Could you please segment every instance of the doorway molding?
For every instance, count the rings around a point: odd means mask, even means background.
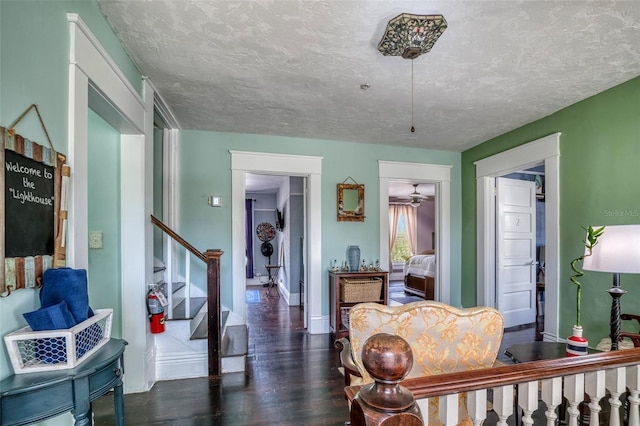
[[[245,190],[246,174],[251,173],[307,177],[306,219],[305,223],[307,266],[304,276],[307,285],[305,296],[309,302],[304,305],[309,307],[305,311],[307,330],[310,334],[328,333],[328,317],[322,317],[322,264],[321,193],[322,163],[323,157],[257,152],[250,152],[230,150],[232,179],[232,271],[233,293],[232,297],[233,311],[246,320],[245,281]]]
[[[559,182],[560,132],[558,132],[514,148],[474,162],[476,169],[477,219],[477,305],[496,307],[495,280],[496,224],[495,179],[500,176],[543,163],[545,168],[545,236],[546,240],[545,253],[545,319],[543,340],[548,341],[557,341],[559,330]]]
[[[152,225],[148,219],[152,209],[152,199],[147,195],[152,193],[153,135],[153,90],[147,80],[143,81],[142,95],[139,94],[78,14],[70,13],[66,15],[70,31],[68,122],[69,129],[68,162],[72,169],[72,180],[69,190],[69,220],[67,230],[67,265],[79,269],[86,269],[90,277],[88,259],[88,112],[90,108],[121,134],[120,237],[121,275],[118,279],[121,287],[121,300],[122,338],[128,341],[129,345],[124,357],[128,370],[124,383],[125,393],[147,391],[155,380],[153,338],[147,331],[148,320],[144,307],[146,295],[146,283],[150,282],[153,258],[152,245]]]
[[[450,268],[451,247],[450,238],[450,176],[452,166],[428,164],[384,161],[379,161],[380,197],[380,260],[389,259],[389,209],[388,205],[389,193],[389,182],[396,180],[405,180],[413,182],[432,183],[436,184],[436,199],[435,203],[436,217],[435,227],[436,231],[436,251],[445,255],[439,255],[436,270],[436,286],[435,299],[448,304],[450,300],[451,285],[450,280],[451,273]]]

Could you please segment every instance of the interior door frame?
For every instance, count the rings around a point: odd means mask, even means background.
[[[148,331],[148,320],[144,305],[146,298],[146,283],[151,281],[153,258],[153,242],[152,225],[148,218],[152,211],[153,149],[153,88],[148,80],[142,81],[142,94],[139,94],[78,14],[68,12],[70,54],[69,59],[69,125],[68,162],[72,170],[72,182],[69,189],[69,220],[67,228],[67,265],[77,269],[86,269],[89,276],[88,247],[88,114],[89,108],[121,133],[120,184],[120,244],[121,271],[120,282],[121,296],[122,338],[130,342],[123,359],[129,370],[124,382],[125,393],[147,391],[155,380],[155,354],[152,334]]]
[[[329,329],[328,316],[322,316],[322,278],[323,270],[321,264],[322,242],[321,197],[322,157],[230,150],[232,179],[232,240],[233,312],[239,315],[246,320],[246,311],[245,292],[246,288],[245,265],[245,188],[246,174],[251,173],[307,177],[305,204],[306,221],[305,226],[307,265],[304,275],[306,289],[305,296],[309,302],[304,311],[306,317],[307,331],[311,334],[327,333]]]
[[[380,260],[389,259],[389,214],[388,210],[389,188],[389,182],[399,180],[409,180],[413,182],[426,182],[436,184],[436,200],[435,204],[436,216],[435,230],[436,234],[436,249],[439,254],[436,268],[435,287],[435,299],[444,303],[450,304],[451,284],[450,280],[451,274],[450,210],[450,176],[452,166],[417,163],[394,162],[388,161],[379,161],[380,197]]]
[[[496,307],[495,281],[496,221],[495,178],[509,173],[528,168],[541,163],[545,166],[545,234],[546,239],[545,252],[545,312],[543,341],[558,341],[559,337],[559,207],[559,182],[560,132],[558,132],[475,162],[476,170],[477,220],[477,305]]]

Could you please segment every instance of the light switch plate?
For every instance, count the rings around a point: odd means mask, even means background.
[[[89,238],[89,248],[94,249],[99,249],[103,248],[103,233],[100,231],[90,231],[88,236]]]
[[[217,195],[211,195],[208,200],[208,204],[213,207],[220,207],[221,205],[221,196]]]

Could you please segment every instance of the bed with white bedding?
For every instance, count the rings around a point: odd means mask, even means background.
[[[410,257],[406,262],[404,266],[404,291],[415,294],[428,300],[434,300],[435,290],[436,256],[434,250],[428,250],[416,255]]]

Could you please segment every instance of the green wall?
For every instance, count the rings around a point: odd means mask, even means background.
[[[69,61],[69,26],[66,13],[78,13],[137,90],[141,91],[142,81],[139,73],[123,49],[93,0],[73,1],[22,1],[0,0],[0,124],[8,127],[30,104],[37,103],[56,151],[68,154],[68,83]],[[4,335],[25,325],[22,314],[40,307],[36,290],[21,290],[13,293],[8,298],[0,298],[0,335]],[[18,133],[41,144],[46,144],[46,138],[35,113],[31,112],[17,127]],[[13,373],[3,344],[0,353],[0,378]],[[105,292],[109,289],[115,294],[120,291],[119,275],[103,286]],[[69,424],[69,420],[61,416],[62,424]]]
[[[581,244],[585,233],[580,226],[597,225],[640,224],[640,176],[638,172],[640,157],[640,78],[636,78],[466,151],[462,153],[462,265],[462,304],[470,307],[476,303],[476,186],[474,161],[487,157],[556,132],[560,132],[560,263],[560,337],[567,337],[575,320],[575,286],[568,281],[572,273],[569,263],[583,252]],[[582,320],[586,338],[595,345],[609,333],[609,315],[611,299],[605,290],[612,286],[611,274],[587,272],[580,280],[583,285],[582,300]],[[637,313],[640,300],[640,280],[638,276],[622,275],[622,286],[630,292],[621,299],[623,312]]]
[[[160,220],[163,220],[163,144],[163,130],[158,127],[154,128],[153,147],[153,215]],[[163,265],[163,233],[158,227],[153,226],[153,237],[154,259],[158,259],[154,264]]]
[[[451,165],[451,304],[460,305],[460,213],[461,209],[460,186],[460,153],[452,152],[357,143],[267,136],[196,131],[181,131],[180,136],[179,160],[180,178],[180,225],[179,233],[200,250],[219,248],[224,250],[221,267],[222,271],[223,303],[231,307],[231,189],[230,150],[282,153],[323,157],[322,180],[322,265],[328,269],[331,259],[344,259],[347,245],[359,244],[362,258],[375,261],[379,256],[379,191],[378,160],[413,162]],[[349,176],[365,186],[365,212],[366,218],[364,222],[336,222],[336,184],[343,182]],[[207,197],[212,194],[221,194],[224,206],[213,209],[207,205]],[[328,276],[323,275],[323,314],[328,314]],[[192,273],[201,274],[201,278],[195,277],[193,282],[204,281],[205,266],[193,263]]]
[[[122,337],[122,324],[120,311],[121,301],[121,280],[120,249],[121,245],[120,228],[120,133],[90,109],[89,113],[88,178],[88,224],[89,232],[96,231],[102,232],[103,248],[89,249],[89,278],[88,283],[90,304],[93,309],[114,308],[112,329],[112,337]]]

